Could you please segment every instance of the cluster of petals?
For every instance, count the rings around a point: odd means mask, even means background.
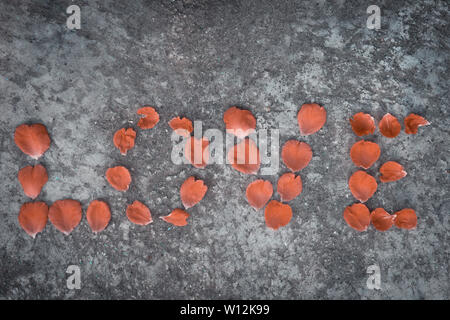
[[[350,121],[352,129],[357,136],[361,136],[374,134],[376,127],[374,118],[369,114],[362,112],[354,114]],[[386,113],[379,122],[378,125],[379,130],[382,135],[388,138],[395,138],[401,133],[401,124],[397,117],[389,113]],[[417,134],[419,127],[431,124],[423,117],[413,113],[404,118],[404,130],[406,134]]]
[[[406,208],[398,211],[390,215],[384,208],[377,208],[370,212],[366,205],[360,203],[356,203],[345,208],[343,215],[344,219],[349,226],[354,229],[361,232],[366,231],[371,222],[376,230],[381,231],[387,231],[394,225],[399,228],[404,229],[414,229],[417,225],[417,216],[414,209]]]

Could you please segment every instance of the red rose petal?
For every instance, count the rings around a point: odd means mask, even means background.
[[[186,137],[189,137],[191,132],[193,131],[193,128],[192,121],[186,118],[183,118],[177,117],[175,118],[174,118],[169,121],[169,125],[178,135]]]
[[[232,134],[240,138],[243,138],[254,132],[256,127],[256,119],[250,111],[241,109],[236,107],[231,107],[224,113],[223,120],[225,122],[227,134],[228,133]]]
[[[136,132],[131,128],[127,128],[129,129],[122,128],[117,131],[114,135],[113,140],[115,147],[119,149],[122,155],[126,155],[128,150],[133,148],[135,144]]]
[[[311,148],[308,144],[304,142],[300,142],[296,140],[288,140],[284,145],[282,149],[282,154],[281,152],[282,159],[285,164],[290,170],[294,172],[299,171],[306,167],[312,159],[312,152]]]
[[[176,226],[184,226],[188,224],[186,220],[189,216],[189,214],[185,211],[181,209],[174,209],[169,215],[161,217],[160,218],[167,222],[172,224]]]
[[[14,134],[14,140],[16,144],[21,150],[23,152],[33,158],[33,159],[37,159],[43,155],[50,145],[50,139],[49,135],[45,126],[41,124],[33,124],[29,125],[23,124],[17,127]]]
[[[371,167],[378,159],[380,157],[381,151],[377,143],[362,140],[355,143],[352,147],[350,151],[350,156],[355,165],[362,168],[367,169]]]
[[[104,230],[108,224],[111,218],[111,214],[109,206],[106,202],[97,200],[93,200],[89,205],[86,212],[86,215],[88,223],[94,233],[100,232]]]
[[[404,120],[405,129],[405,133],[410,134],[417,134],[418,130],[418,127],[428,125],[430,124],[426,119],[416,114],[411,113]]]
[[[365,202],[373,196],[377,189],[377,183],[375,178],[363,171],[356,171],[350,178],[348,183],[351,192],[355,198],[362,202]]]
[[[310,135],[318,131],[322,128],[326,121],[326,110],[318,104],[313,103],[311,104],[306,104],[302,105],[297,115],[297,119],[301,135]]]
[[[82,217],[82,210],[80,202],[70,199],[68,199],[55,201],[50,208],[48,217],[51,222],[58,230],[62,232],[66,235],[70,234],[73,230],[79,223]]]
[[[281,197],[281,201],[290,201],[297,197],[297,196],[301,194],[302,190],[302,181],[300,176],[297,176],[293,173],[285,173],[279,178],[277,186],[277,191]]]
[[[36,234],[42,232],[47,222],[48,216],[48,206],[43,202],[30,202],[22,205],[19,214],[18,218],[20,226],[32,237],[35,238]]]
[[[131,204],[127,206],[126,213],[127,217],[132,223],[140,225],[148,225],[148,224],[153,222],[149,208],[139,201],[136,200]]]
[[[246,190],[246,196],[247,200],[252,207],[257,210],[261,209],[269,201],[272,196],[273,192],[273,187],[269,180],[267,181],[260,179],[249,184]]]
[[[382,120],[379,123],[379,129],[382,135],[389,138],[392,138],[397,137],[401,130],[401,125],[397,118],[388,113],[387,114],[383,116]]]
[[[138,120],[138,126],[142,129],[150,129],[154,127],[159,121],[160,119],[159,115],[153,107],[146,106],[139,109],[138,108],[137,114],[145,116]]]
[[[417,224],[417,216],[414,209],[406,208],[394,213],[395,217],[394,224],[399,228],[408,229],[412,229],[416,228]]]
[[[271,200],[265,209],[265,219],[267,227],[276,230],[288,224],[292,218],[292,209],[288,204],[284,204],[275,200]]]
[[[379,171],[382,175],[380,177],[380,181],[384,183],[396,181],[401,179],[407,175],[407,173],[404,169],[403,166],[398,163],[394,161],[388,161],[381,166]]]
[[[207,189],[208,189],[203,180],[197,180],[192,176],[185,180],[180,189],[180,196],[183,204],[186,209],[192,207],[200,201],[202,200],[206,193]]]
[[[25,167],[19,170],[18,175],[18,179],[26,195],[34,200],[40,193],[42,188],[46,183],[48,181],[48,177],[46,169],[41,165],[39,164],[33,167],[29,166]]]
[[[129,172],[125,167],[121,166],[115,166],[117,167],[109,168],[106,172],[106,178],[113,188],[120,191],[127,191],[131,182],[131,176]]]
[[[356,230],[361,232],[366,231],[370,223],[370,213],[368,208],[363,204],[357,203],[352,205],[345,208],[343,215],[344,219],[350,227]]]
[[[373,134],[375,131],[375,122],[373,117],[369,114],[361,112],[360,112],[356,114],[350,119],[350,121],[351,125],[354,132],[357,136],[361,136]]]
[[[395,215],[391,215],[382,208],[377,208],[371,212],[370,217],[372,223],[376,230],[382,231],[386,231],[391,228],[394,223]]]

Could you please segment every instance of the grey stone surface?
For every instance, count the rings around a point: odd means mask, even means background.
[[[197,298],[312,299],[449,299],[450,130],[449,109],[449,12],[448,1],[98,1],[0,1],[0,158],[0,297],[4,299]],[[231,105],[245,106],[257,116],[257,128],[280,128],[281,144],[293,137],[311,144],[315,156],[308,167],[301,171],[304,193],[290,203],[295,214],[289,225],[275,232],[265,227],[263,211],[251,210],[244,196],[245,188],[256,176],[245,176],[224,165],[212,165],[203,170],[187,165],[172,165],[168,120],[177,115],[203,121],[203,127],[225,130],[221,115]],[[372,209],[380,206],[391,212],[410,206],[418,213],[418,228],[411,231],[396,229],[383,233],[372,228],[361,234],[348,227],[342,217],[343,208],[355,202],[347,186],[347,179],[356,169],[348,157],[351,145],[359,139],[352,132],[347,119],[360,110],[371,113],[378,121],[387,111],[401,119],[412,112],[425,116],[432,124],[413,135],[400,134],[395,140],[382,137],[378,131],[367,139],[378,142],[383,152],[379,161],[368,171],[376,176],[381,163],[392,159],[403,164],[409,175],[398,183],[382,184],[366,205]],[[48,203],[68,197],[81,201],[84,211],[92,199],[105,199],[112,209],[112,220],[106,231],[94,236],[85,218],[69,237],[61,234],[50,223],[34,240],[21,229],[16,219],[21,205],[27,201],[16,178],[19,168],[39,162],[46,166],[50,178],[38,199]],[[187,227],[173,227],[158,218],[181,206],[178,190],[183,180],[191,175],[204,179],[209,188],[204,200],[190,210],[191,216]],[[51,133],[52,147],[36,162],[22,153],[13,142],[14,128],[21,123],[43,122]],[[112,134],[124,125],[138,129],[136,109],[143,105],[155,105],[162,119],[153,130],[138,130],[136,145],[125,158],[113,147]],[[313,101],[321,104],[329,111],[326,126],[313,136],[300,137],[295,116],[301,104]],[[108,167],[120,164],[130,168],[133,180],[130,190],[123,194],[112,189],[103,176]],[[151,209],[155,222],[145,227],[130,224],[125,215],[126,205],[136,199],[145,203]],[[366,29],[367,7],[373,3],[381,6],[381,30]],[[374,264],[381,266],[381,291],[366,289],[367,267]],[[81,30],[68,30],[66,9],[71,3],[81,6]],[[66,284],[68,265],[80,265],[82,286],[80,290],[68,290]],[[263,177],[275,185],[278,177],[287,170],[282,163],[277,175]]]

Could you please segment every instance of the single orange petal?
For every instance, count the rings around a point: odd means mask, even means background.
[[[372,223],[376,230],[382,231],[386,231],[391,228],[394,223],[395,215],[391,215],[382,208],[376,208],[376,209],[372,211],[370,215],[370,219]]]
[[[388,161],[381,166],[379,170],[382,175],[380,177],[380,181],[385,183],[386,182],[390,182],[399,180],[406,176],[407,174],[402,165],[394,161]]]
[[[200,201],[202,200],[205,195],[208,188],[204,183],[204,181],[199,179],[197,180],[192,176],[185,180],[180,189],[180,196],[183,204],[186,209],[192,207]]]
[[[326,110],[322,107],[315,103],[310,104],[303,104],[298,113],[297,118],[300,131],[301,135],[310,135],[318,131],[322,128],[326,121]]]
[[[58,230],[62,232],[66,235],[70,234],[73,230],[79,223],[82,217],[82,208],[80,202],[70,199],[68,199],[55,201],[50,207],[48,217],[51,222]]]
[[[292,209],[288,204],[284,204],[280,202],[275,200],[271,200],[265,209],[265,220],[267,227],[276,230],[288,224],[292,218]]]
[[[379,129],[382,135],[389,138],[392,138],[397,137],[401,130],[401,125],[397,118],[389,113],[388,113],[384,115],[382,119],[379,123]]]
[[[360,203],[357,203],[352,205],[345,208],[343,215],[344,219],[349,226],[356,230],[361,232],[366,231],[370,223],[370,214],[369,210],[365,205]]]
[[[18,179],[26,195],[34,200],[40,193],[42,188],[46,183],[48,181],[48,177],[46,169],[41,165],[39,164],[35,166],[28,166],[23,168],[19,170],[18,175]]]
[[[416,228],[417,224],[417,216],[414,209],[406,208],[394,213],[396,217],[394,221],[395,225],[399,228],[408,229],[412,229]]]
[[[373,117],[369,114],[361,112],[360,112],[356,114],[350,119],[350,121],[351,125],[354,132],[357,136],[362,136],[372,134],[375,132],[375,122]]]
[[[297,196],[301,194],[302,190],[302,181],[300,176],[297,176],[293,173],[285,173],[279,178],[277,186],[277,191],[280,195],[282,201],[290,201],[297,197]]]
[[[255,142],[248,138],[246,138],[229,150],[227,155],[228,161],[232,166],[236,170],[245,174],[256,174],[260,167],[260,154]]]
[[[14,134],[14,140],[16,144],[21,150],[24,153],[28,155],[34,159],[37,159],[43,155],[50,145],[50,138],[47,130],[45,126],[41,124],[33,124],[29,125],[23,124],[17,127]]]
[[[119,149],[122,155],[126,155],[128,150],[133,148],[135,144],[136,132],[131,128],[127,128],[129,129],[122,128],[117,131],[114,135],[113,140],[115,147]]]
[[[151,214],[149,208],[139,201],[135,200],[133,203],[127,206],[126,213],[127,217],[132,223],[140,225],[146,225],[153,222]]]
[[[169,215],[161,217],[160,218],[167,222],[172,224],[176,226],[184,226],[188,224],[187,221],[188,216],[189,218],[189,214],[185,211],[181,209],[174,209]]]
[[[307,166],[312,158],[312,152],[311,148],[308,144],[304,142],[300,142],[296,140],[288,140],[283,146],[281,155],[282,159],[285,164],[291,171],[295,172],[301,170]]]
[[[144,117],[140,118],[138,122],[138,126],[142,129],[150,129],[154,127],[159,121],[160,119],[159,115],[153,107],[146,106],[139,109],[138,108],[137,114],[142,115],[144,115]]]
[[[35,238],[36,234],[42,232],[47,222],[48,216],[48,206],[43,202],[30,202],[22,205],[19,214],[18,218],[20,226],[32,237]]]
[[[121,166],[115,166],[117,167],[109,168],[106,172],[106,178],[113,188],[120,191],[127,191],[131,182],[131,176],[129,172],[125,167]]]
[[[186,118],[183,118],[177,117],[175,118],[174,118],[169,121],[169,125],[178,135],[186,137],[189,137],[191,132],[193,131],[193,128],[192,121]]]
[[[110,209],[107,203],[103,201],[97,200],[93,200],[89,205],[86,212],[86,217],[89,225],[94,233],[100,232],[104,230],[108,224],[111,218],[111,214]]]
[[[377,189],[377,183],[375,178],[363,171],[356,171],[350,178],[348,184],[351,192],[355,198],[364,203],[373,196]]]
[[[265,206],[265,204],[269,201],[272,196],[273,192],[273,187],[269,180],[267,181],[260,179],[256,180],[249,184],[246,190],[246,197],[248,202],[254,209],[258,210]]]
[[[184,149],[184,154],[186,158],[194,167],[202,169],[208,164],[210,154],[209,153],[209,139],[205,138],[198,139],[194,137],[189,137],[186,142]]]
[[[405,129],[405,133],[410,134],[416,134],[418,131],[418,127],[428,125],[430,124],[426,119],[416,114],[410,113],[404,120]]]
[[[256,125],[256,120],[252,113],[248,110],[244,110],[237,107],[231,107],[224,113],[223,120],[225,122],[227,134],[228,133],[232,134],[240,138],[243,138],[247,136],[251,133],[255,131]]]
[[[367,169],[371,167],[378,159],[381,153],[380,148],[377,143],[362,140],[355,143],[352,147],[350,151],[350,156],[355,165],[362,168]]]

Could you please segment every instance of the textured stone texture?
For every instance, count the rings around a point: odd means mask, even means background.
[[[3,182],[0,187],[0,298],[26,298],[202,298],[333,299],[428,298],[449,299],[450,149],[448,1],[380,1],[382,30],[366,29],[367,7],[375,2],[357,1],[55,1],[1,1],[0,6],[0,152],[0,170]],[[257,128],[280,128],[281,144],[293,137],[311,144],[314,154],[311,164],[301,172],[304,192],[291,203],[295,215],[289,225],[275,232],[265,227],[263,211],[256,212],[245,202],[245,188],[256,177],[243,175],[224,165],[212,165],[203,170],[171,163],[169,120],[176,115],[203,121],[203,127],[225,130],[221,115],[231,105],[245,106],[257,116]],[[347,179],[356,170],[349,158],[350,146],[359,139],[352,133],[348,118],[359,110],[371,113],[378,120],[388,111],[402,120],[410,111],[425,116],[433,125],[419,129],[419,134],[387,139],[377,133],[368,139],[381,144],[382,157],[368,172],[376,175],[380,164],[392,159],[404,165],[409,175],[401,181],[380,185],[376,195],[367,202],[370,210],[380,206],[391,212],[410,206],[418,212],[418,229],[411,231],[395,229],[382,233],[372,228],[361,234],[347,227],[342,217],[343,208],[355,202],[347,186]],[[46,166],[50,179],[38,199],[50,204],[57,199],[72,198],[81,201],[84,211],[92,199],[105,199],[111,207],[112,220],[108,228],[97,236],[91,232],[85,218],[70,236],[64,236],[50,224],[33,241],[20,227],[16,218],[22,203],[27,202],[16,177],[19,168],[36,162],[23,154],[13,143],[13,131],[18,124],[41,121],[48,127],[52,140],[51,148],[38,162]],[[176,228],[158,218],[181,206],[178,187],[191,174],[203,179],[209,188],[204,200],[190,210],[189,226]],[[301,104],[312,101],[324,105],[329,115],[325,127],[313,136],[300,137],[295,116]],[[120,193],[110,187],[103,176],[107,168],[116,165],[128,166],[134,180],[128,193]],[[138,199],[150,207],[155,221],[146,227],[130,224],[125,215],[125,206]],[[112,135],[124,125],[137,129],[136,147],[124,157],[113,147]],[[145,104],[155,106],[162,118],[154,130],[138,131],[136,109]],[[65,269],[72,264],[81,266],[82,290],[67,290]],[[65,8],[74,3],[81,7],[81,30],[67,30]],[[366,268],[375,263],[381,267],[381,291],[368,290]],[[288,170],[281,164],[277,175],[263,177],[275,185],[278,177]]]

